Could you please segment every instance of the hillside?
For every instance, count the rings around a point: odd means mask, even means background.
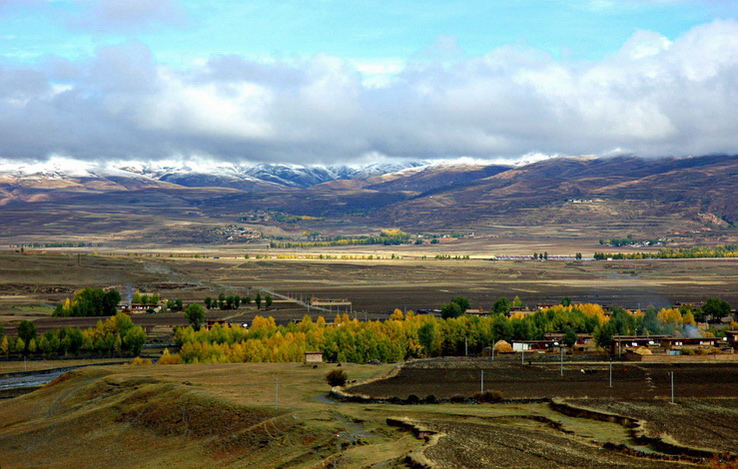
[[[525,227],[525,235],[577,237],[634,234],[648,236],[704,234],[709,242],[733,238],[729,227],[738,222],[738,197],[732,187],[738,176],[738,156],[707,156],[681,159],[646,159],[635,157],[591,158],[555,158],[515,167],[466,162],[426,164],[414,163],[357,168],[293,167],[284,165],[232,166],[214,168],[209,172],[196,168],[92,168],[78,170],[21,168],[0,173],[0,204],[4,218],[9,221],[6,242],[18,236],[44,238],[68,234],[104,236],[104,241],[141,238],[140,231],[156,217],[158,227],[186,228],[194,233],[255,218],[258,231],[267,226],[294,232],[348,233],[365,232],[383,226],[396,226],[415,231],[471,230],[479,233],[495,233],[504,225],[507,234],[515,233],[515,227]],[[320,222],[281,223],[270,214],[277,213],[318,218]],[[208,236],[167,236],[168,242],[208,242]]]

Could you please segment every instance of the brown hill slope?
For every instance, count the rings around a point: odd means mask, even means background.
[[[478,232],[493,231],[494,226],[526,227],[559,226],[562,233],[573,225],[597,238],[604,230],[616,234],[626,231],[660,236],[682,231],[725,228],[738,222],[738,199],[734,187],[738,179],[738,156],[706,156],[686,159],[646,159],[635,157],[596,158],[558,158],[514,168],[495,165],[437,165],[411,169],[358,181],[335,181],[303,189],[284,189],[258,192],[232,188],[192,188],[159,181],[118,178],[95,179],[49,180],[6,178],[0,180],[0,207],[9,228],[5,236],[22,235],[108,233],[112,230],[128,230],[152,223],[163,225],[193,223],[204,226],[237,223],[245,212],[271,211],[325,218],[324,224],[305,226],[295,223],[281,227],[292,231],[361,232],[383,226],[397,226],[414,231],[473,230]],[[104,217],[116,217],[116,223],[105,222]]]
[[[730,223],[738,222],[738,197],[732,188],[738,180],[738,157],[713,156],[700,158],[648,160],[632,157],[589,159],[558,158],[499,173],[469,186],[452,188],[385,208],[379,216],[412,224],[426,219],[431,211],[453,223],[473,223],[489,218],[504,218],[513,224],[527,218],[526,213],[545,208],[546,216],[529,222],[546,223],[557,218],[571,204],[612,206],[625,204],[638,209],[643,215],[663,217],[677,215],[687,220],[697,220],[700,214],[711,214],[715,220]],[[613,213],[608,215],[607,210],[600,214],[603,224],[624,214]]]

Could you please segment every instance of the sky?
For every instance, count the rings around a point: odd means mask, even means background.
[[[463,157],[512,161],[529,155],[600,155],[633,154],[649,157],[738,152],[738,2],[714,0],[463,0],[449,1],[307,0],[263,1],[117,0],[0,0],[0,160],[35,161],[62,157],[91,161],[141,161],[202,158],[221,161],[325,164],[402,159],[446,159]]]

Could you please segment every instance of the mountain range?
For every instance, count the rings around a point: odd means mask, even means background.
[[[375,163],[361,166],[337,165],[299,165],[255,163],[248,164],[208,161],[113,162],[98,163],[59,158],[53,158],[46,162],[22,163],[0,160],[0,176],[6,185],[9,181],[36,181],[40,184],[64,181],[110,181],[127,187],[132,184],[136,187],[147,180],[154,186],[161,182],[187,187],[225,187],[243,190],[277,190],[281,188],[306,188],[329,181],[342,180],[365,179],[411,168],[433,165],[433,163],[419,161]]]
[[[738,224],[738,196],[734,188],[738,179],[738,156],[714,155],[690,158],[588,157],[571,158],[555,157],[516,166],[466,160],[439,162],[420,161],[381,163],[363,166],[307,166],[276,164],[245,164],[202,162],[110,163],[97,164],[58,159],[42,164],[0,162],[0,213],[17,221],[12,226],[38,232],[50,226],[61,231],[92,230],[98,234],[120,229],[123,223],[111,225],[111,214],[128,215],[157,214],[165,225],[175,219],[179,225],[196,219],[205,224],[234,222],[255,211],[283,213],[324,219],[318,230],[350,231],[352,227],[396,226],[416,231],[471,230],[480,232],[493,231],[504,225],[521,237],[547,226],[546,236],[595,236],[633,232],[656,236],[666,233],[709,231],[732,234],[731,227]],[[83,215],[101,221],[77,226],[74,221]],[[56,221],[45,224],[38,223],[41,214]],[[282,227],[288,229],[317,228],[298,224]]]

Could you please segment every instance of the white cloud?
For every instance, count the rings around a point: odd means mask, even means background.
[[[673,42],[654,32],[637,31],[617,53],[593,63],[567,63],[535,49],[507,46],[473,58],[457,52],[452,38],[437,42],[441,52],[424,51],[421,57],[401,66],[394,62],[353,62],[326,55],[300,59],[257,61],[235,56],[214,56],[185,70],[162,67],[144,44],[137,41],[100,48],[94,56],[76,61],[56,59],[39,66],[0,66],[0,157],[43,159],[54,152],[84,159],[155,159],[206,154],[218,159],[321,163],[360,161],[373,157],[505,159],[528,154],[603,154],[614,151],[651,156],[738,152],[738,122],[734,118],[738,97],[738,21],[720,20],[696,27]],[[371,75],[383,77],[380,84],[366,80]]]

